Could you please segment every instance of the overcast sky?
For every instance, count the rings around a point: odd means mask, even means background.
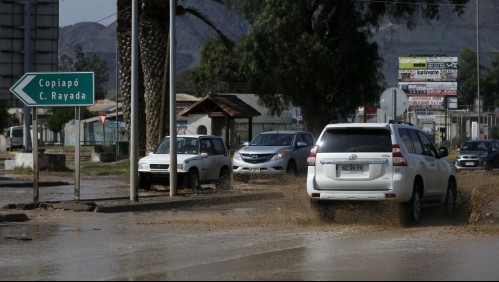
[[[97,22],[105,26],[107,26],[116,20],[116,0],[59,0],[59,26],[62,27],[80,22]]]

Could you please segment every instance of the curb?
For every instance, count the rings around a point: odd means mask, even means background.
[[[275,199],[284,197],[283,193],[273,192],[263,192],[263,193],[231,195],[223,194],[197,195],[186,197],[164,197],[146,198],[136,202],[123,198],[116,201],[109,200],[105,201],[76,201],[28,203],[14,204],[10,204],[2,208],[4,209],[31,210],[39,208],[42,209],[57,209],[77,211],[90,211],[104,213],[114,213],[140,211],[161,210],[168,210],[196,206],[206,206],[266,199]]]
[[[9,188],[29,187],[33,187],[33,182],[25,181],[14,181],[12,182],[0,183],[0,187],[6,187],[4,188],[11,187]],[[41,187],[64,186],[62,185],[72,185],[71,183],[62,181],[43,181],[38,183],[38,186]]]
[[[208,197],[196,198],[193,197],[185,199],[177,199],[171,198],[174,200],[165,199],[165,201],[143,202],[130,202],[127,204],[122,204],[101,206],[97,203],[95,210],[95,212],[108,213],[129,212],[136,211],[159,210],[165,210],[197,206],[215,205],[229,203],[260,200],[263,199],[275,199],[284,197],[283,193],[271,192],[266,193],[262,193],[247,195],[233,195],[229,196],[223,195],[217,195]]]
[[[28,216],[26,214],[22,213],[15,213],[11,214],[0,214],[0,222],[23,222],[29,220]]]

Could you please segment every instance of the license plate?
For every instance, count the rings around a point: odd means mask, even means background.
[[[363,172],[363,166],[361,165],[355,165],[351,164],[349,165],[341,165],[341,173],[344,174],[362,174]]]
[[[474,162],[465,162],[465,165],[468,166],[474,166]]]
[[[249,168],[249,171],[252,172],[260,172],[260,168]]]

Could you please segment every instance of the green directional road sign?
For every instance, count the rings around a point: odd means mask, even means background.
[[[39,107],[72,106],[85,106],[94,105],[94,72],[50,72],[42,73],[27,73],[16,82],[9,90],[22,101],[26,106]]]

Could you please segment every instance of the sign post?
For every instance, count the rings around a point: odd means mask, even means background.
[[[9,90],[27,106],[34,107],[54,107],[75,106],[76,123],[75,152],[75,200],[79,200],[80,180],[79,168],[80,164],[80,125],[79,121],[80,117],[80,106],[89,106],[94,104],[94,72],[46,72],[34,73],[28,72],[23,75]],[[36,132],[33,149],[34,191],[34,202],[38,202],[38,137],[38,132]],[[34,108],[33,125],[37,130],[37,117],[36,108]]]
[[[105,144],[105,123],[107,115],[103,113],[102,113],[98,115],[100,116],[99,117],[101,121],[102,126],[103,142],[103,147]]]

